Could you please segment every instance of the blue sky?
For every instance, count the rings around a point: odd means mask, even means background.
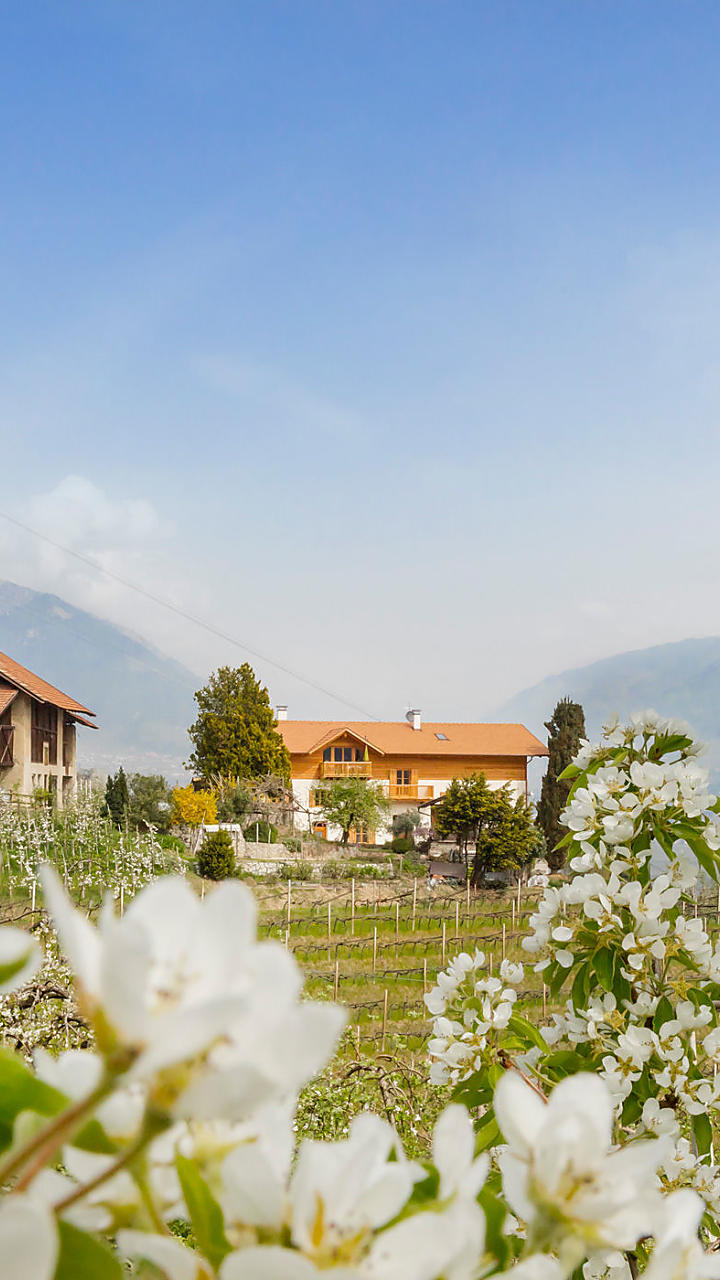
[[[58,3],[2,6],[0,53],[1,199],[0,430],[13,466],[2,509],[153,592],[158,592],[381,716],[399,715],[412,702],[436,718],[480,718],[512,692],[554,671],[628,648],[718,631],[720,297],[720,10],[704,3],[403,0]],[[62,595],[145,635],[199,672],[239,656],[233,648],[12,528],[0,528],[0,575]],[[340,705],[259,663],[275,697],[299,716],[342,714]]]

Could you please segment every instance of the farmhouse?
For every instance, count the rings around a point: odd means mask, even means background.
[[[391,815],[417,808],[424,826],[430,823],[429,811],[421,805],[441,796],[454,778],[483,772],[490,783],[499,786],[509,783],[517,795],[527,795],[527,766],[529,758],[548,755],[546,746],[521,724],[463,723],[424,723],[419,709],[408,712],[405,719],[397,722],[297,721],[287,719],[287,707],[277,707],[278,729],[290,753],[293,794],[302,812],[307,813],[307,825],[321,835],[333,837],[336,833],[328,830],[322,816],[322,785],[335,778],[356,777],[372,781],[380,787],[390,804]],[[350,833],[352,842],[371,841],[384,833],[361,830]]]
[[[42,789],[53,794],[60,807],[75,795],[77,785],[76,744],[76,727],[78,723],[94,729],[98,727],[86,718],[94,713],[6,655],[0,652],[0,791],[29,797],[35,789]]]

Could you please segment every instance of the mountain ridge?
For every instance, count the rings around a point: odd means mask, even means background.
[[[77,697],[96,712],[100,733],[81,732],[79,736],[79,766],[110,770],[121,764],[129,771],[160,772],[173,779],[184,775],[183,759],[188,753],[187,727],[193,718],[193,694],[202,682],[193,673],[133,633],[74,606],[52,593],[37,592],[9,581],[0,581],[0,649],[71,696]]]
[[[709,748],[707,762],[717,782],[720,771],[720,636],[690,638],[624,652],[551,675],[534,685],[520,691],[496,709],[496,715],[513,719],[520,718],[537,736],[544,736],[545,725],[558,699],[567,696],[584,705],[588,734],[593,739],[599,736],[603,724],[615,713],[623,720],[636,711],[652,708],[663,716],[676,717],[688,722],[694,734],[707,743]]]

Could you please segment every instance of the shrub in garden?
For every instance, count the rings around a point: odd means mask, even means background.
[[[7,1053],[0,1056],[0,1243],[3,1275],[41,1280],[80,1276],[120,1280],[118,1255],[175,1280],[451,1280],[501,1276],[506,1280],[709,1280],[719,1274],[720,1196],[714,1146],[720,1090],[720,942],[710,939],[702,918],[686,914],[698,864],[718,881],[718,806],[686,732],[672,723],[644,717],[579,753],[567,811],[570,883],[543,893],[525,947],[556,1000],[564,991],[566,1007],[538,1029],[516,1012],[523,966],[504,961],[497,975],[488,974],[482,954],[457,956],[426,999],[436,1024],[429,1048],[436,1084],[453,1084],[476,1111],[476,1133],[464,1105],[448,1104],[435,1122],[430,1160],[410,1161],[391,1122],[367,1111],[355,1117],[341,1141],[295,1142],[293,1111],[300,1090],[330,1060],[345,1021],[339,1004],[301,1000],[301,976],[291,953],[255,938],[255,904],[247,887],[232,880],[212,889],[203,902],[181,878],[161,877],[130,901],[122,917],[105,911],[96,926],[72,905],[57,874],[44,869],[45,901],[73,970],[77,999],[96,1036],[98,1051],[37,1057],[34,1071]],[[32,935],[14,927],[0,930],[3,990],[22,984],[38,967],[40,947]],[[666,852],[667,869],[650,875],[653,840]]]
[[[232,876],[235,870],[235,858],[232,840],[228,831],[220,830],[206,834],[198,856],[198,873],[204,878],[215,880],[222,880]]]
[[[397,835],[392,840],[390,846],[392,851],[401,855],[408,854],[414,850],[414,840],[409,836]]]
[[[283,835],[282,842],[290,853],[300,853],[302,848],[302,843],[300,838],[293,835]]]
[[[313,877],[313,869],[310,863],[298,861],[299,862],[285,863],[281,865],[279,873],[281,879],[296,881],[310,881]]]
[[[277,843],[278,837],[278,831],[276,826],[264,819],[259,819],[252,822],[245,827],[244,833],[245,839],[252,842],[267,843]]]

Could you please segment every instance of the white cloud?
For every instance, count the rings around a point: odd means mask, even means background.
[[[35,590],[52,593],[81,608],[111,620],[131,631],[139,630],[155,636],[161,644],[169,628],[178,624],[166,611],[108,575],[115,575],[151,593],[173,597],[182,605],[182,589],[169,572],[173,527],[146,497],[113,495],[84,476],[68,475],[49,491],[32,495],[8,513],[27,528],[0,521],[0,576]]]

